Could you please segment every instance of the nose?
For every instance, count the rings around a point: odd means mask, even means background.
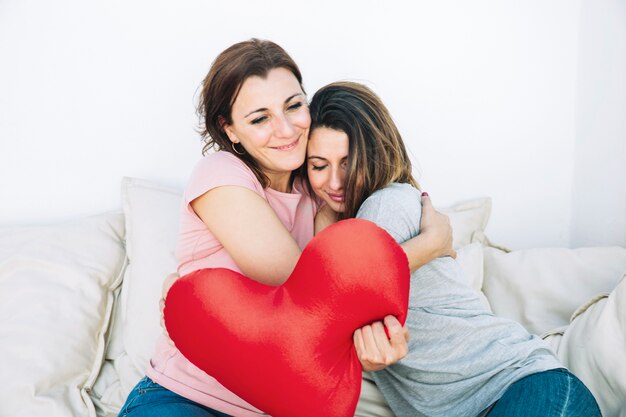
[[[289,119],[285,115],[281,115],[278,117],[274,118],[274,129],[276,137],[289,138],[293,137],[295,133],[295,129],[293,125]]]
[[[329,182],[329,188],[334,191],[338,191],[342,189],[344,180],[343,175],[343,174],[339,168],[334,168],[331,172],[331,176]]]

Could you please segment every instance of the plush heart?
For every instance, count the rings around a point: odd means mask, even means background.
[[[392,237],[372,222],[351,218],[327,228],[312,240],[304,250],[290,278],[280,287],[264,285],[231,270],[221,268],[199,270],[179,279],[168,291],[164,316],[169,335],[183,355],[196,365],[214,377],[227,388],[254,406],[275,417],[353,417],[360,392],[362,369],[353,344],[353,331],[392,313],[404,324],[407,312],[410,275],[406,255]]]

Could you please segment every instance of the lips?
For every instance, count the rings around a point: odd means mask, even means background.
[[[342,194],[337,194],[327,193],[331,200],[341,203],[344,201],[344,195]]]
[[[293,149],[298,145],[300,138],[297,138],[296,140],[288,144],[283,146],[273,147],[271,148],[273,149],[281,151],[289,151]]]

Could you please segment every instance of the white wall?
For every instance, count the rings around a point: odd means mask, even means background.
[[[571,245],[576,246],[589,246],[607,244],[624,245],[626,229],[626,2],[621,0],[604,0],[602,7],[597,7],[597,1],[584,0],[581,14],[577,94],[575,172],[573,198],[572,235]]]
[[[624,56],[624,2],[576,0],[406,2],[403,7],[377,1],[326,1],[309,3],[234,1],[94,1],[76,0],[38,1],[0,0],[0,224],[45,223],[120,207],[119,184],[122,176],[138,176],[182,187],[202,148],[195,130],[194,104],[199,84],[214,57],[229,44],[255,36],[281,43],[301,66],[309,94],[324,84],[343,78],[366,82],[380,94],[396,119],[419,168],[419,180],[437,204],[444,205],[479,196],[492,196],[494,207],[487,233],[494,242],[514,247],[626,244],[625,207],[626,186]],[[602,208],[580,194],[580,185],[587,180]]]

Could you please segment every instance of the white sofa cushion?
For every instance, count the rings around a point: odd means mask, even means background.
[[[113,305],[113,291],[120,284],[125,260],[123,242],[124,224],[121,212],[101,215],[50,226],[28,227],[12,227],[0,229],[0,352],[3,387],[0,391],[0,416],[95,416],[94,407],[88,395],[102,364],[105,347],[105,333],[108,326]]]
[[[473,288],[479,291],[482,289],[484,277],[483,258],[483,246],[479,243],[475,242],[458,249],[456,259],[466,276],[468,284]]]
[[[486,227],[490,216],[492,203],[490,198],[486,197],[467,201],[448,207],[437,207],[438,210],[449,216],[453,232],[453,245],[456,250],[466,246],[473,242],[482,242],[486,241],[484,233]]]
[[[614,289],[620,275],[626,268],[626,248],[615,247],[567,249],[563,248],[547,248],[519,250],[508,253],[487,246],[484,250],[484,260],[485,264],[483,290],[487,297],[494,313],[499,316],[510,318],[524,325],[529,332],[539,335],[559,327],[567,325],[573,312],[590,298],[600,293],[607,293]]]
[[[178,233],[182,195],[181,191],[140,179],[124,178],[122,184],[122,202],[126,223],[126,248],[129,262],[122,286],[120,312],[122,340],[126,358],[118,357],[116,361],[127,364],[119,368],[122,388],[126,395],[144,374],[158,337],[162,332],[159,320],[159,301],[161,297],[162,282],[168,274],[176,272],[176,261],[174,251]],[[132,364],[132,369],[127,367]]]
[[[457,250],[457,257],[456,259],[464,273],[469,285],[479,293],[481,299],[487,308],[491,310],[491,307],[486,296],[485,295],[482,290],[484,279],[484,267],[483,244],[476,242],[474,242]]]
[[[626,274],[617,287],[607,296],[597,297],[574,314],[571,324],[565,331],[559,344],[557,353],[562,362],[585,383],[592,392],[599,403],[603,416],[608,417],[626,417]]]
[[[159,308],[158,303],[161,296],[162,283],[166,276],[176,270],[174,250],[178,232],[182,194],[181,190],[169,187],[145,180],[127,177],[122,180],[121,189],[121,196],[126,228],[126,247],[128,263],[113,317],[105,359],[102,369],[90,394],[99,416],[116,415],[131,390],[144,375],[158,338],[162,331],[159,322]]]

